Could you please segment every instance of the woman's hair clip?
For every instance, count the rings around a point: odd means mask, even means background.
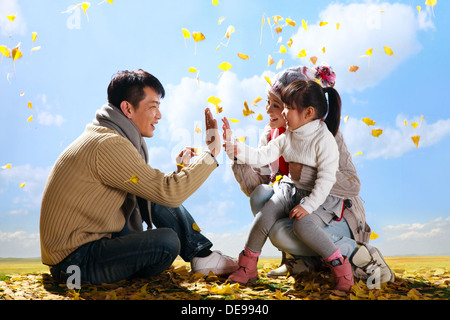
[[[327,87],[332,87],[336,84],[335,83],[336,76],[333,70],[330,66],[322,65],[324,66],[319,66],[314,68],[316,71],[315,78],[321,81],[322,86]]]

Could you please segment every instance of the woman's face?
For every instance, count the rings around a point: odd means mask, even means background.
[[[284,107],[282,102],[281,99],[272,93],[268,93],[266,109],[268,116],[269,114],[270,120],[269,124],[271,128],[276,128],[285,127],[286,123],[282,113]]]

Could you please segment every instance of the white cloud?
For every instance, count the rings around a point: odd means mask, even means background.
[[[450,119],[442,119],[430,124],[425,120],[415,130],[409,123],[416,122],[420,123],[420,117],[408,118],[401,113],[396,119],[395,127],[387,127],[376,123],[375,126],[368,127],[361,119],[351,118],[346,122],[341,122],[341,129],[350,153],[354,154],[361,151],[363,154],[360,158],[372,159],[381,157],[386,159],[400,157],[405,153],[417,149],[411,138],[411,136],[420,135],[419,148],[428,147],[437,143],[446,138],[450,135]],[[382,135],[376,138],[371,135],[371,131],[378,128],[383,129]],[[408,124],[404,125],[404,120],[407,120]]]
[[[60,115],[53,114],[47,111],[39,111],[37,116],[37,120],[39,124],[49,126],[54,125],[58,126],[58,127],[62,125],[62,124],[67,121]]]
[[[407,223],[396,225],[389,225],[383,228],[378,239],[371,242],[382,251],[384,255],[390,256],[397,255],[446,255],[450,254],[450,243],[448,240],[448,234],[450,231],[450,217],[443,218],[442,217],[422,223]]]
[[[323,11],[319,15],[318,21],[308,21],[308,31],[299,26],[297,34],[292,37],[293,43],[290,52],[295,59],[299,51],[305,48],[308,55],[304,60],[304,64],[309,64],[308,60],[312,56],[317,56],[320,63],[326,62],[332,66],[337,74],[336,87],[339,91],[351,92],[355,90],[360,91],[366,88],[374,86],[386,77],[411,56],[418,53],[422,47],[418,39],[418,31],[434,28],[429,8],[423,9],[420,14],[413,6],[403,4],[369,1],[363,3],[343,4],[331,4]],[[360,58],[369,48],[373,48],[373,53],[370,59],[370,67],[368,58]],[[394,52],[393,56],[385,55],[384,46],[390,46]],[[349,65],[356,65],[361,68],[355,73],[349,71]],[[329,22],[326,26],[319,26],[320,21]],[[339,29],[335,28],[337,23],[341,24]],[[321,51],[324,46],[327,52]]]
[[[19,5],[17,0],[2,0],[0,3],[0,12],[2,13],[0,16],[0,26],[1,34],[5,36],[9,36],[15,34],[24,35],[26,31],[26,23],[23,16]],[[15,15],[15,20],[11,21],[6,17],[10,15]]]
[[[8,232],[4,232],[0,231],[0,257],[28,258],[40,256],[40,240],[39,233],[28,234],[24,231]]]
[[[24,183],[25,187],[21,189],[18,196],[12,200],[12,204],[16,207],[12,210],[8,214],[24,214],[37,208],[40,208],[42,196],[46,181],[52,167],[43,168],[39,167],[34,167],[29,164],[18,166],[13,165],[11,169],[0,169],[0,194],[4,193],[10,188],[14,188],[19,189],[19,184]],[[6,201],[2,199],[2,205],[7,205]]]

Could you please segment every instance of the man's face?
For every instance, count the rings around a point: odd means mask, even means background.
[[[144,87],[144,99],[140,101],[137,107],[131,106],[129,109],[129,113],[127,116],[136,126],[140,132],[143,137],[153,137],[155,126],[161,118],[161,114],[159,109],[160,101],[159,95],[153,88],[146,86],[148,87]]]

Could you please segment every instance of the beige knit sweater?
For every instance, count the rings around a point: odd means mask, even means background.
[[[114,131],[100,126],[88,125],[84,133],[65,150],[57,160],[49,176],[45,187],[42,201],[40,223],[41,251],[42,263],[54,266],[82,245],[105,237],[110,238],[112,233],[121,231],[125,223],[125,219],[121,207],[129,192],[150,201],[171,207],[178,207],[193,193],[197,190],[218,165],[210,153],[205,152],[198,156],[189,166],[182,169],[180,173],[165,174],[153,168],[146,163],[131,142]]]

